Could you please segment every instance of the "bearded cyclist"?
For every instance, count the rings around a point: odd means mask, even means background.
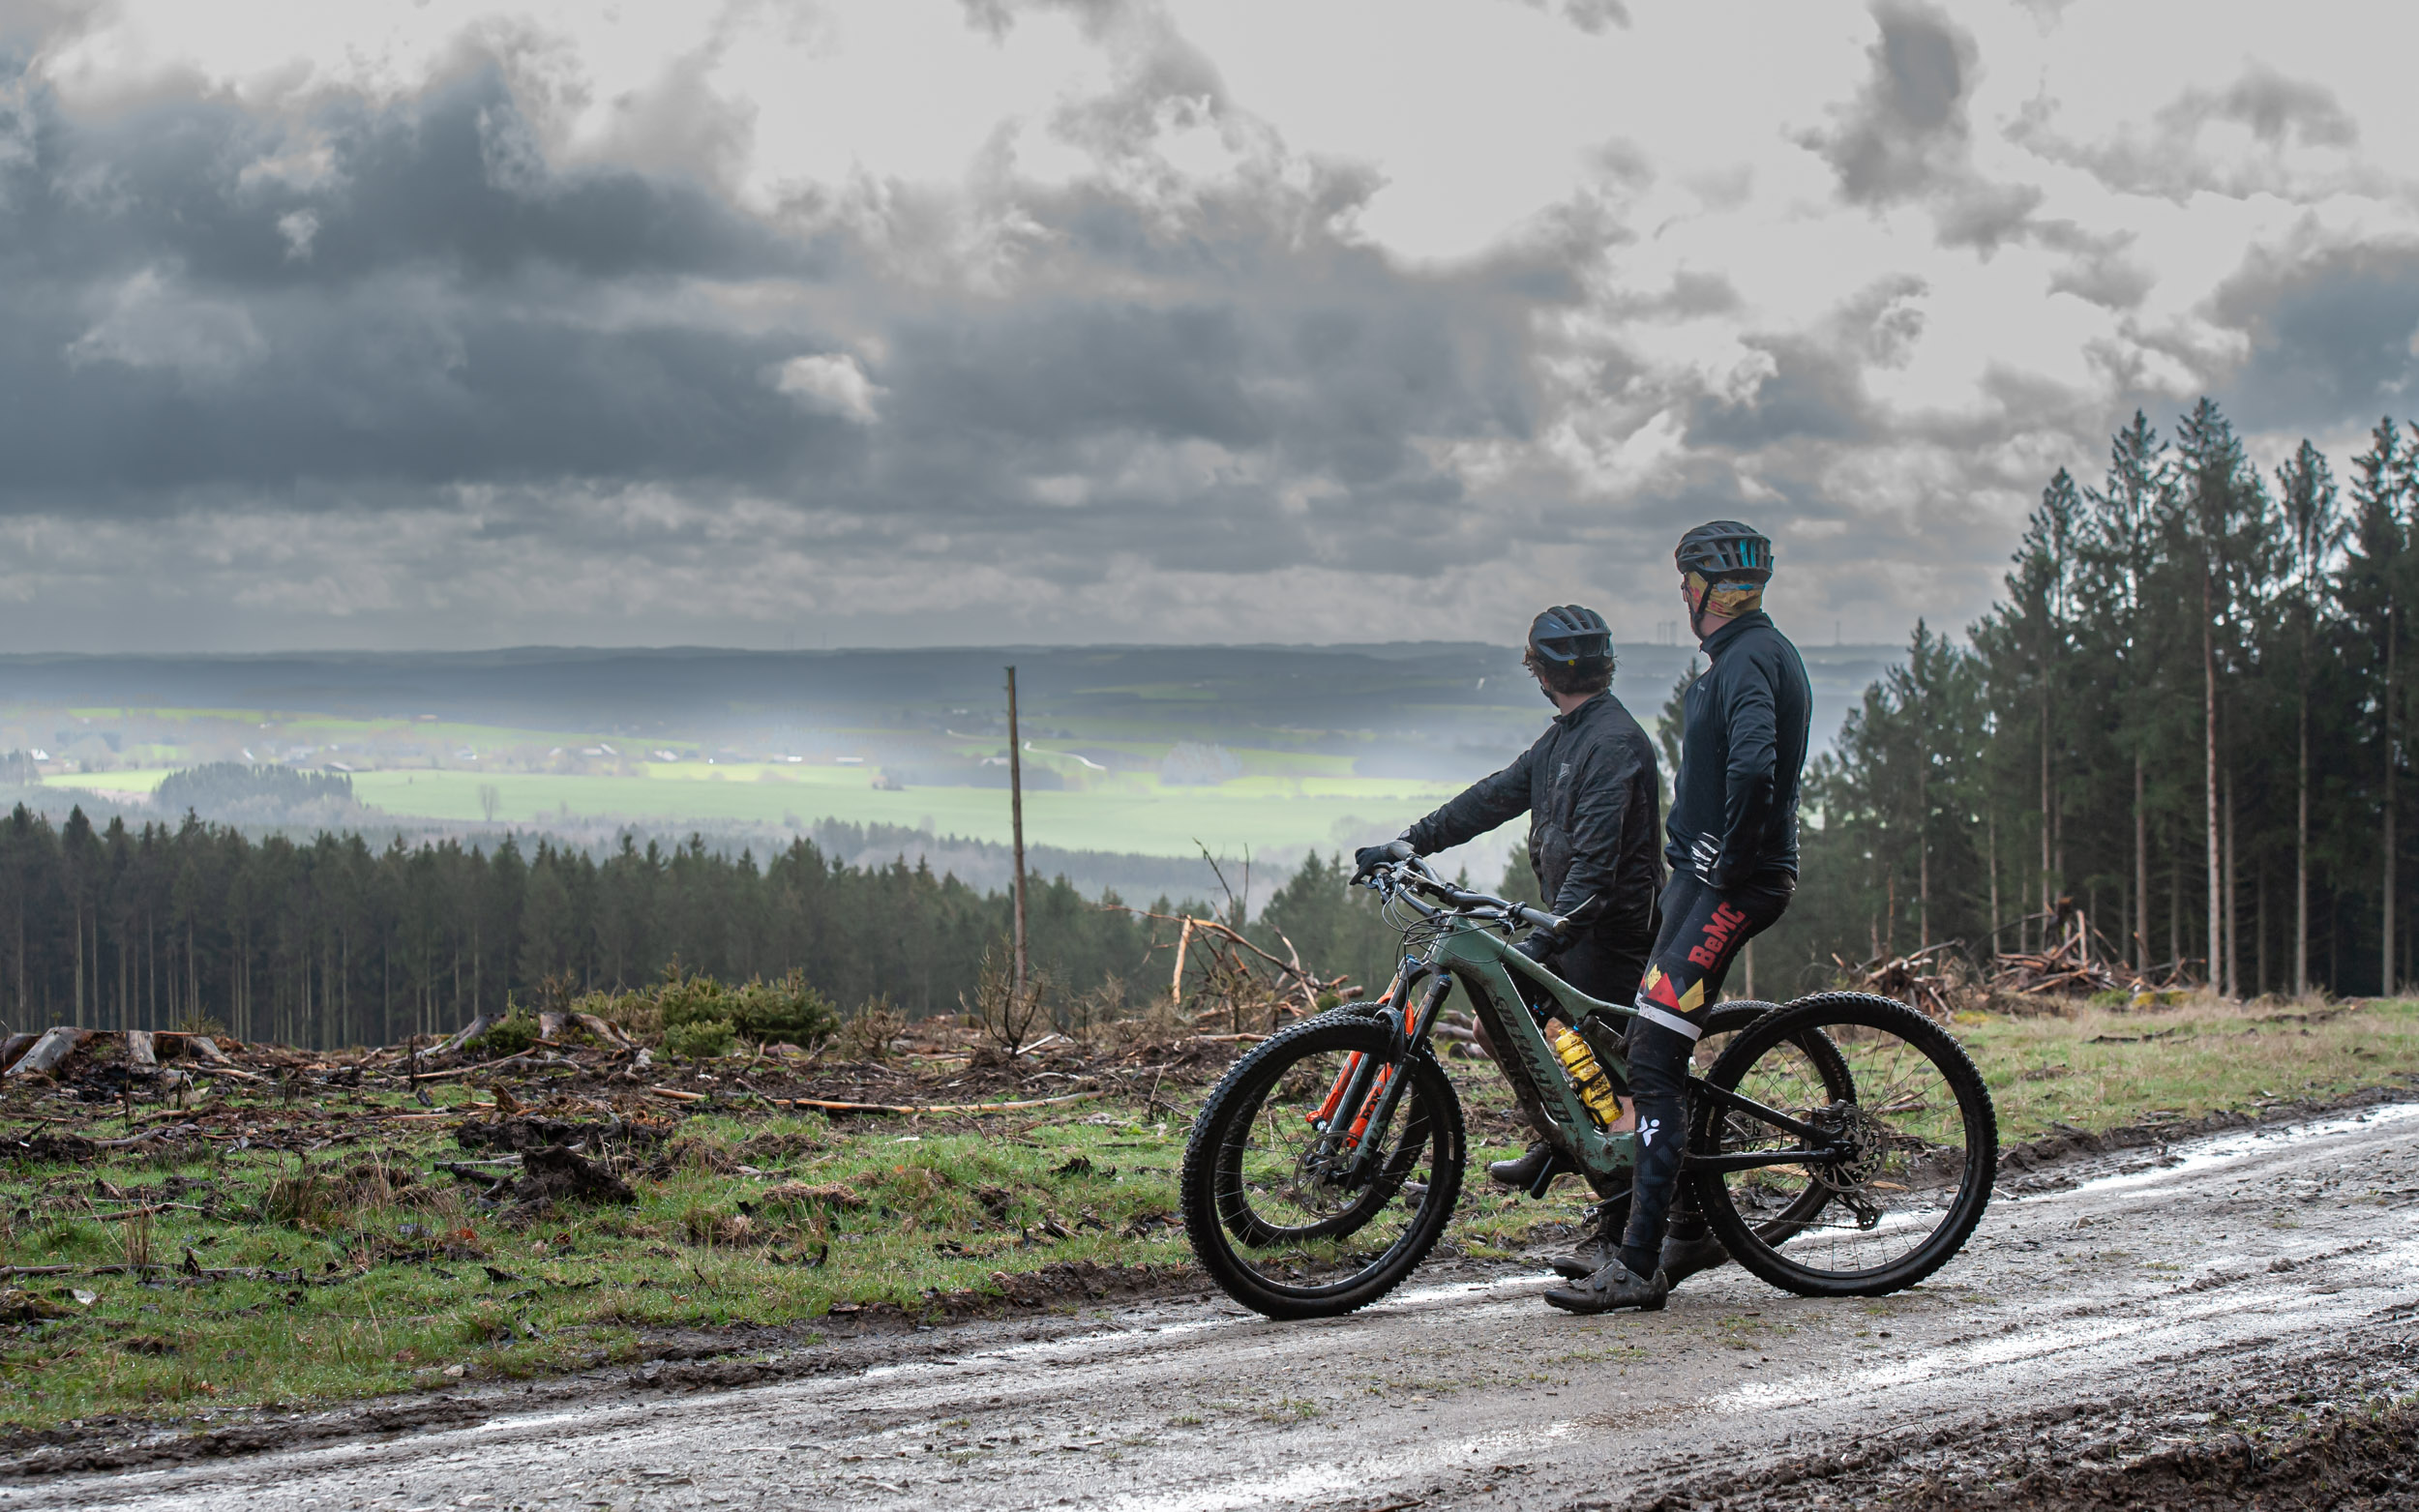
[[[1536,744],[1503,771],[1482,780],[1406,830],[1398,842],[1357,851],[1358,876],[1397,856],[1403,846],[1422,856],[1462,844],[1525,813],[1530,816],[1529,853],[1547,908],[1570,922],[1563,934],[1534,933],[1517,947],[1582,993],[1604,1001],[1625,1002],[1636,996],[1656,933],[1655,910],[1662,875],[1654,837],[1658,824],[1659,786],[1653,743],[1610,689],[1615,663],[1608,627],[1601,616],[1582,607],[1546,608],[1533,623],[1523,662],[1558,713]],[[1601,1207],[1593,1237],[1556,1267],[1568,1275],[1588,1276],[1609,1259],[1628,1210],[1626,1195]],[[1523,1156],[1489,1166],[1490,1179],[1513,1189],[1533,1189],[1570,1166],[1542,1137]],[[1541,1136],[1552,1126],[1542,1111],[1524,1100],[1523,1112]]]
[[[1711,665],[1685,695],[1682,755],[1664,853],[1674,870],[1661,897],[1661,925],[1636,1000],[1640,1015],[1629,1031],[1628,1059],[1636,1105],[1638,1150],[1628,1220],[1618,1253],[1586,1278],[1545,1293],[1551,1305],[1577,1313],[1662,1309],[1670,1286],[1666,1228],[1686,1142],[1686,1083],[1691,1052],[1733,960],[1748,940],[1780,918],[1797,881],[1797,808],[1810,725],[1810,690],[1800,654],[1760,608],[1775,564],[1771,541],[1745,524],[1719,519],[1687,532],[1675,552],[1684,603]]]

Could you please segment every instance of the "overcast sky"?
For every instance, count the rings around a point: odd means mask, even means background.
[[[2271,461],[2306,433],[2343,459],[2382,412],[2408,415],[2419,327],[2419,8],[2405,5],[1572,0],[1170,0],[484,4],[459,0],[0,0],[0,635],[10,650],[713,642],[745,645],[1514,638],[1542,603],[1583,602],[1636,640],[1677,616],[1667,553],[1679,528],[1714,515],[1755,520],[1780,543],[1775,614],[1807,639],[1901,639],[1918,614],[1958,628],[1987,605],[2025,514],[2056,466],[2097,476],[2111,430],[2137,404],[2164,428],[2200,392],[2215,394]]]

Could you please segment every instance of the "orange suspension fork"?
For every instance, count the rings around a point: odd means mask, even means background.
[[[1349,1057],[1329,1090],[1326,1099],[1315,1112],[1305,1114],[1306,1121],[1316,1125],[1324,1124],[1335,1115],[1349,1084],[1359,1068],[1363,1057],[1359,1052]],[[1398,970],[1381,998],[1382,1003],[1390,1001],[1403,983]],[[1368,1107],[1364,1104],[1359,1120],[1350,1132],[1356,1140],[1366,1120]],[[1406,1002],[1402,1009],[1408,1026],[1410,1008]],[[1382,1071],[1379,1085],[1384,1086],[1384,1075]]]

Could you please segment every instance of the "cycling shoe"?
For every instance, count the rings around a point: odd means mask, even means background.
[[[1523,1155],[1512,1160],[1493,1162],[1487,1167],[1489,1179],[1500,1185],[1516,1190],[1533,1187],[1549,1167],[1559,1170],[1570,1169],[1553,1146],[1540,1140],[1532,1143]]]
[[[1660,1252],[1658,1268],[1670,1285],[1675,1285],[1689,1276],[1727,1262],[1730,1259],[1726,1248],[1718,1238],[1708,1232],[1694,1238],[1667,1237]]]
[[[1617,1259],[1586,1278],[1545,1291],[1544,1301],[1564,1311],[1580,1314],[1594,1314],[1632,1308],[1644,1312],[1662,1311],[1670,1286],[1659,1268],[1652,1278],[1641,1278]]]

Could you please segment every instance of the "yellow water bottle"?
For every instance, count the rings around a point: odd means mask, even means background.
[[[1573,1030],[1566,1027],[1557,1034],[1552,1045],[1586,1104],[1609,1132],[1627,1132],[1634,1123],[1634,1113],[1628,1100],[1618,1096],[1589,1044]]]

